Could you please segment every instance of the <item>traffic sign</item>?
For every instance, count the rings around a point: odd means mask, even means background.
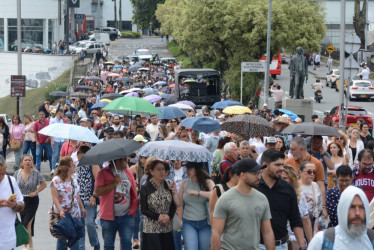
[[[359,65],[354,58],[352,54],[349,54],[351,55],[347,58],[346,59],[344,63],[344,75],[346,80],[349,76],[349,78],[352,79],[359,73],[359,70],[360,66]]]
[[[353,34],[347,34],[345,37],[345,51],[349,54],[355,53],[359,50],[361,45],[361,41],[359,37],[355,34],[351,33]]]
[[[25,97],[26,83],[26,79],[25,75],[11,75],[11,96],[14,97]]]
[[[326,51],[330,54],[332,54],[335,50],[335,48],[331,45],[329,45],[326,49]]]
[[[241,71],[244,72],[265,72],[265,63],[261,62],[242,62],[241,65]]]

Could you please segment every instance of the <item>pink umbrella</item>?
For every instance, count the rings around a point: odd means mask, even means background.
[[[162,99],[162,97],[158,95],[152,94],[153,95],[149,95],[143,98],[144,99],[152,103],[156,102]]]
[[[183,104],[188,105],[193,108],[197,107],[196,106],[192,101],[185,100],[177,102],[178,103],[179,103]]]

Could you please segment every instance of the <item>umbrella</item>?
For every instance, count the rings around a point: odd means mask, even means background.
[[[168,84],[164,81],[159,81],[154,84],[153,85],[153,86],[157,86],[161,85],[162,86]]]
[[[106,101],[102,102],[97,102],[89,109],[93,109],[105,107],[109,102],[104,102]]]
[[[103,110],[105,110],[122,114],[130,115],[134,113],[137,114],[144,114],[148,115],[150,114],[154,114],[158,115],[162,113],[149,102],[145,100],[138,97],[123,97],[115,100],[103,108]]]
[[[146,144],[139,150],[138,155],[148,157],[154,157],[159,158],[165,160],[175,160],[195,162],[210,162],[212,159],[212,155],[209,150],[202,146],[192,143],[179,140],[168,140],[166,141],[159,141],[149,142]]]
[[[224,109],[230,106],[245,106],[241,103],[236,101],[228,100],[224,100],[226,101],[222,101],[214,103],[211,107],[213,109]]]
[[[279,111],[283,114],[287,114],[290,118],[291,116],[292,121],[294,121],[297,117],[298,119],[298,115],[289,110],[283,109],[279,109]],[[274,112],[274,110],[272,110],[272,115]]]
[[[129,67],[128,71],[130,72],[134,72],[139,71],[137,70],[141,68],[141,65],[133,65]]]
[[[168,98],[170,95],[171,94],[167,94],[165,93],[160,95],[162,99]]]
[[[242,115],[237,115],[222,123],[221,126],[223,130],[237,134],[243,136],[248,139],[248,138],[268,136],[277,134],[277,132],[267,120],[263,118],[246,114]]]
[[[126,97],[137,97],[140,95],[136,92],[131,92],[124,95]]]
[[[123,68],[123,65],[116,65],[112,68],[116,69],[119,68]]]
[[[143,97],[143,99],[148,101],[152,103],[156,102],[162,99],[162,97],[158,95],[152,94],[150,95],[149,95],[145,97]]]
[[[96,165],[108,161],[124,158],[131,154],[140,148],[142,144],[136,143],[138,142],[132,140],[116,139],[110,139],[98,144],[87,151],[81,159],[78,165],[80,166],[87,165]]]
[[[154,78],[158,78],[156,77],[161,78],[167,78],[167,74],[163,73],[156,73],[151,76]]]
[[[190,110],[194,109],[190,106],[182,103],[177,103],[169,105],[169,106],[173,107],[177,107],[183,110]]]
[[[48,94],[51,96],[62,96],[60,97],[68,96],[68,93],[63,91],[53,91]]]
[[[110,94],[105,94],[101,97],[104,99],[108,99],[113,100],[124,96],[118,93],[108,93]]]
[[[189,117],[184,119],[183,119],[180,125],[195,130],[206,133],[222,130],[222,129],[218,121],[216,120],[211,119],[207,117]]]
[[[89,86],[79,86],[75,88],[75,91],[82,90],[91,90],[93,89]]]
[[[226,108],[222,111],[223,113],[232,115],[237,114],[250,114],[253,112],[247,107],[243,106],[239,106],[235,105],[237,106],[230,106]]]
[[[164,104],[167,105],[174,104],[178,102],[178,97],[174,95],[170,95],[165,101]]]
[[[192,101],[186,100],[181,101],[177,102],[183,104],[188,105],[193,108],[197,107],[196,106]]]
[[[151,69],[147,68],[139,68],[138,71],[149,71]]]
[[[170,86],[169,84],[169,87],[174,88],[175,86],[175,84],[171,84]]]
[[[141,91],[141,89],[139,88],[130,88],[132,89],[125,90],[120,92],[120,94],[124,94],[134,92]]]
[[[104,65],[114,65],[116,63],[109,61],[107,62],[105,62]]]
[[[112,102],[112,100],[106,99],[100,99],[99,102],[108,102],[108,103]]]
[[[98,143],[100,142],[96,135],[90,130],[88,128],[70,124],[60,123],[55,123],[49,125],[38,132],[39,133],[47,136],[51,136],[65,139],[74,140],[93,143]]]
[[[114,80],[116,80],[116,81],[131,82],[132,82],[132,79],[129,77],[121,77]]]
[[[71,97],[85,98],[91,96],[89,94],[81,92],[73,92],[75,93],[71,94]]]
[[[86,82],[91,81],[102,81],[100,77],[94,76],[88,76],[90,77],[86,77],[84,81]]]
[[[115,77],[121,77],[121,75],[117,73],[111,73],[106,76]]]
[[[176,107],[167,106],[165,107],[159,107],[158,109],[161,113],[161,115],[158,115],[157,118],[160,119],[170,119],[174,118],[185,117],[186,115],[182,110]]]
[[[340,135],[338,131],[332,127],[326,125],[310,122],[306,122],[304,123],[303,123],[291,125],[286,128],[281,133],[290,134],[313,135],[329,136],[340,137]]]
[[[142,88],[145,87],[145,84],[141,82],[136,82],[138,83],[134,83],[133,86],[134,87]]]

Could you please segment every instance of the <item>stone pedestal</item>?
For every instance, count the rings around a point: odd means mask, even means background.
[[[309,99],[284,99],[283,102],[283,108],[291,111],[298,115],[303,121],[304,122],[312,122],[311,115],[312,117],[313,111],[313,100]]]

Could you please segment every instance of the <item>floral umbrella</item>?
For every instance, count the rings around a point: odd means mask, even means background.
[[[245,114],[243,115],[237,115],[221,124],[222,129],[228,132],[234,133],[242,136],[246,138],[260,137],[267,136],[274,136],[277,132],[267,120],[261,117]]]

